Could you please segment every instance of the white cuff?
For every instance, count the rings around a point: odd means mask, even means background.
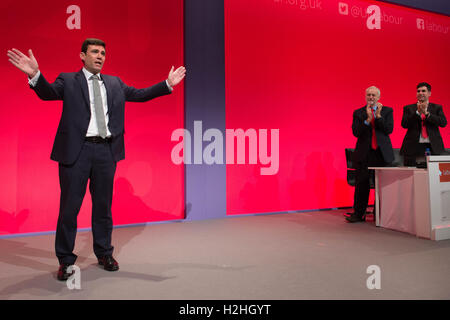
[[[29,77],[28,81],[29,85],[33,87],[37,85],[36,84],[41,73],[40,74],[40,70],[38,70],[38,71],[34,77],[30,79]]]
[[[168,80],[165,80],[167,86],[170,92],[174,91],[173,90],[173,87],[170,86],[168,82]]]

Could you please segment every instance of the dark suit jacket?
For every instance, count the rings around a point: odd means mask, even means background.
[[[353,121],[352,126],[353,134],[357,139],[354,155],[354,162],[365,161],[371,147],[372,131],[372,127],[363,123],[367,119],[366,106],[365,106],[354,111],[353,116]],[[375,131],[377,142],[386,163],[391,163],[394,159],[392,144],[389,135],[393,130],[393,109],[389,107],[383,106],[381,112],[381,118],[375,120]]]
[[[419,156],[418,151],[420,134],[422,129],[422,118],[416,113],[417,109],[417,104],[412,104],[404,107],[402,120],[401,124],[403,128],[407,129],[407,131],[401,147],[400,154],[408,156]],[[429,137],[433,154],[441,154],[445,152],[442,138],[440,134],[439,127],[444,127],[447,125],[447,121],[443,112],[442,106],[433,103],[429,103],[428,110],[430,114],[425,120],[425,124]]]
[[[51,155],[51,159],[67,165],[73,164],[77,159],[79,155],[85,139],[91,115],[89,97],[89,93],[87,81],[82,70],[78,72],[70,73],[61,73],[55,81],[56,82],[50,84],[41,74],[37,82],[36,86],[32,88],[41,99],[46,100],[63,100],[63,108]],[[142,102],[170,93],[170,91],[164,81],[150,87],[142,89],[137,89],[126,85],[117,77],[101,74],[107,93],[108,114],[109,120],[108,127],[112,135],[111,150],[115,161],[123,160],[125,156],[124,141],[124,113],[125,101]]]

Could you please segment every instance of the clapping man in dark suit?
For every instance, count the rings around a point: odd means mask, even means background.
[[[105,44],[102,40],[89,38],[82,43],[80,57],[84,65],[80,71],[71,73],[61,73],[53,83],[48,83],[40,71],[37,62],[31,50],[26,55],[16,49],[8,50],[9,62],[28,75],[30,86],[42,100],[63,100],[63,108],[51,155],[51,159],[59,162],[60,198],[60,207],[56,233],[55,250],[60,265],[57,277],[61,281],[69,279],[68,267],[75,263],[77,256],[73,253],[77,228],[77,218],[86,190],[89,179],[92,200],[92,218],[93,248],[99,263],[107,271],[118,271],[119,265],[112,255],[114,248],[111,244],[112,229],[113,225],[111,210],[114,178],[117,162],[124,159],[124,113],[125,101],[142,102],[171,93],[173,89],[185,76],[186,68],[180,67],[176,70],[172,67],[166,80],[148,88],[138,89],[126,85],[118,77],[100,74],[106,58]]]
[[[444,127],[448,124],[441,105],[435,104],[428,101],[431,95],[431,85],[425,82],[422,82],[417,85],[417,103],[405,106],[403,110],[403,115],[401,124],[403,128],[407,129],[400,152],[404,157],[404,166],[416,166],[416,158],[424,156],[427,147],[432,155],[444,154],[445,152],[443,141],[438,127]]]
[[[353,134],[357,139],[353,160],[356,168],[355,180],[356,179],[354,198],[354,212],[345,219],[351,223],[364,221],[370,193],[370,175],[373,175],[373,170],[369,170],[368,167],[376,167],[385,166],[393,162],[394,156],[391,141],[389,136],[393,130],[393,112],[392,108],[384,106],[378,101],[380,97],[380,90],[373,86],[366,89],[366,105],[354,111],[352,126]]]

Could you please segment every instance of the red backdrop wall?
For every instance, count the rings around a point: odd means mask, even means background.
[[[353,189],[347,186],[344,148],[354,146],[356,140],[351,133],[352,110],[364,105],[364,89],[373,84],[381,89],[381,103],[394,108],[395,127],[392,136],[394,147],[399,148],[405,132],[400,126],[402,106],[415,101],[415,85],[421,81],[429,81],[433,87],[432,101],[444,105],[444,111],[449,118],[449,18],[374,1],[268,0],[226,0],[225,5],[226,105],[226,128],[280,129],[280,166],[277,175],[260,175],[260,165],[227,165],[227,214],[255,213],[324,208],[352,205]],[[68,30],[66,23],[72,14],[65,11],[73,2],[48,0],[25,5],[6,0],[0,3],[0,27],[3,32],[1,47],[4,53],[13,46],[23,51],[32,48],[46,77],[51,81],[61,72],[78,71],[81,67],[79,56],[81,42],[87,37],[98,37],[107,41],[107,60],[103,72],[121,77],[129,85],[143,87],[165,79],[171,65],[183,64],[182,1],[76,1],[81,10],[81,29]],[[61,102],[41,102],[27,86],[26,76],[9,64],[5,55],[0,61],[1,80],[0,131],[0,235],[55,230],[59,197],[57,164],[48,159],[61,112]],[[144,104],[128,104],[126,111],[126,160],[119,163],[116,178],[113,212],[115,225],[184,218],[183,167],[172,164],[170,156],[173,145],[170,141],[172,130],[183,127],[183,88],[181,83],[173,94]],[[368,30],[366,7],[376,4],[381,10],[380,29]],[[90,227],[90,203],[88,193],[79,217],[79,227]],[[446,146],[450,146],[449,127],[441,130]],[[423,25],[419,25],[417,19],[423,19]]]
[[[28,87],[26,76],[7,61],[6,52],[13,47],[25,52],[31,48],[45,77],[50,81],[54,80],[60,72],[71,72],[80,70],[82,66],[79,56],[81,44],[86,37],[95,37],[106,41],[107,57],[103,73],[120,76],[126,84],[136,87],[145,87],[166,79],[171,66],[183,65],[183,0],[160,1],[154,0],[135,0],[131,1],[101,0],[95,1],[79,0],[75,3],[80,9],[80,29],[68,29],[67,20],[73,24],[73,12],[67,13],[67,8],[74,3],[67,1],[34,1],[23,3],[7,0],[0,3],[2,39],[1,50],[4,54],[0,62],[1,81],[0,130],[0,234],[24,233],[55,230],[59,206],[58,164],[49,158],[61,111],[62,102],[42,102]],[[173,94],[145,103],[128,103],[125,116],[126,133],[125,137],[126,159],[118,164],[113,203],[113,216],[115,225],[152,221],[179,219],[184,217],[184,198],[183,167],[172,164],[170,157],[171,148],[170,137],[173,129],[183,127],[183,84],[179,84]],[[78,220],[80,228],[90,227],[90,197],[88,191]]]
[[[415,85],[423,80],[432,84],[432,102],[443,104],[445,114],[450,118],[450,31],[450,18],[375,1],[334,0],[226,0],[225,5],[226,88],[226,128],[280,128],[280,167],[277,175],[260,175],[259,165],[227,165],[227,214],[270,212],[353,206],[353,189],[347,186],[344,148],[355,146],[356,139],[351,132],[352,112],[365,104],[364,90],[373,84],[381,89],[381,103],[394,109],[394,131],[391,137],[394,148],[399,148],[406,131],[400,126],[403,106],[415,102]],[[368,29],[366,20],[374,18],[365,12],[369,5],[377,5],[381,13],[380,29]],[[450,125],[441,130],[446,148],[450,147]],[[423,29],[419,29],[417,19],[423,19]]]

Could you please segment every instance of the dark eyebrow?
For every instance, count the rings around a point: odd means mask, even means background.
[[[92,53],[96,53],[100,52],[99,49],[92,49],[91,51]],[[102,55],[106,55],[106,53],[103,49],[101,52]]]

